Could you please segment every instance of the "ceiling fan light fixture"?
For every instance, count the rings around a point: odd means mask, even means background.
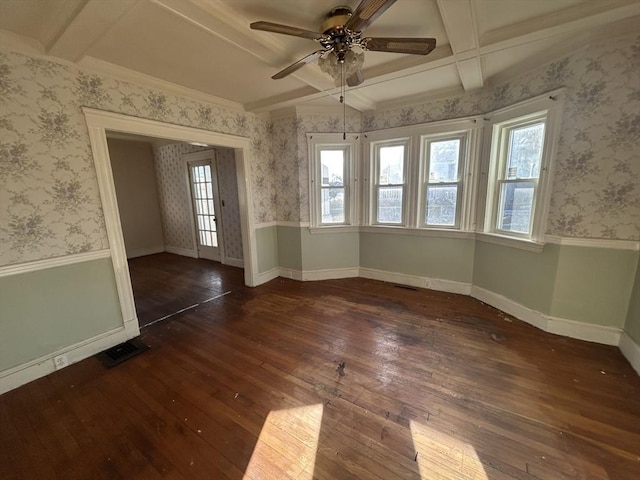
[[[325,73],[329,75],[337,81],[341,81],[343,73],[345,78],[347,78],[361,70],[364,62],[364,50],[351,48],[344,53],[344,61],[342,64],[340,61],[337,54],[333,51],[321,57],[318,62],[321,70]],[[344,64],[344,72],[343,72],[342,67]]]

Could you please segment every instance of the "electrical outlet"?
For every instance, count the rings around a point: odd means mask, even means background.
[[[56,370],[59,370],[67,366],[68,366],[68,361],[67,356],[63,354],[64,355],[60,355],[53,358],[54,365]]]

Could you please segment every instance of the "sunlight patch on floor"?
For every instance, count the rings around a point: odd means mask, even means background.
[[[478,480],[489,480],[485,470],[473,446],[452,436],[418,422],[410,421],[410,426],[414,447],[417,453],[416,460],[418,464],[421,479],[446,478],[456,478]]]
[[[247,480],[267,479],[292,479],[309,480],[313,478],[314,467],[323,414],[323,404],[316,404],[307,406],[274,411],[270,412],[265,421],[243,478]]]

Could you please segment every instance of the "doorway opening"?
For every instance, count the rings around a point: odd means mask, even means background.
[[[188,142],[223,147],[231,151],[235,170],[239,218],[240,242],[244,260],[244,283],[248,286],[255,286],[257,282],[257,258],[255,241],[249,172],[250,158],[250,142],[248,138],[212,132],[96,110],[84,108],[97,174],[110,250],[126,336],[130,338],[138,336],[140,327],[137,315],[118,205],[107,141],[107,131],[127,135],[138,135],[175,142]],[[190,223],[195,225],[195,218],[191,217]],[[193,206],[190,197],[187,202]],[[192,235],[196,236],[194,227]]]

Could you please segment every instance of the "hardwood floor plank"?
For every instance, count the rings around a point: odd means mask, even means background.
[[[242,270],[162,253],[130,262],[138,311],[143,322],[169,315],[167,319],[144,328],[141,337],[152,349],[107,371],[96,359],[87,359],[0,397],[0,477],[10,479],[98,478],[231,479],[451,479],[504,480],[563,479],[634,480],[640,477],[640,379],[616,348],[547,334],[467,296],[417,289],[397,288],[392,284],[360,278],[305,283],[281,278],[252,289],[243,286]],[[180,314],[175,311],[193,304],[199,305]],[[228,295],[206,301],[230,290]]]

